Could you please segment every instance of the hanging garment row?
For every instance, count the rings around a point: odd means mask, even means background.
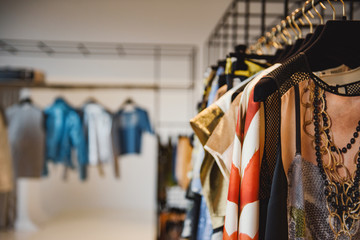
[[[158,238],[166,240],[169,239],[178,239],[181,234],[184,222],[186,209],[189,201],[185,198],[185,192],[190,182],[191,177],[189,173],[192,167],[191,156],[193,147],[192,144],[192,138],[184,135],[176,136],[176,139],[169,137],[167,142],[165,144],[160,142],[160,136],[158,136],[158,193],[158,219],[159,227]]]
[[[360,101],[360,48],[357,35],[360,30],[360,21],[347,21],[344,13],[343,19],[327,21],[325,25],[319,25],[315,31],[290,47],[285,46],[289,42],[279,42],[285,37],[286,24],[267,35],[268,39],[262,43],[285,47],[273,57],[247,53],[244,46],[236,47],[236,52],[228,55],[227,60],[221,60],[207,72],[202,100],[199,106],[199,113],[190,122],[196,136],[194,144],[192,178],[188,191],[193,204],[188,210],[182,237],[191,239],[360,239],[360,187],[360,147],[359,143],[360,121],[359,105]],[[296,18],[290,17],[291,24],[296,24]],[[332,7],[331,1],[327,1],[328,6]],[[311,4],[308,0],[304,6]],[[254,49],[260,50],[258,44]]]
[[[85,180],[87,176],[87,166],[97,166],[101,175],[103,173],[102,165],[109,163],[113,165],[115,177],[119,177],[119,169],[117,157],[124,154],[139,154],[141,149],[141,138],[143,132],[153,133],[147,112],[136,105],[134,101],[127,100],[116,113],[112,113],[92,98],[87,101],[81,109],[73,108],[65,99],[58,97],[53,104],[43,111],[33,103],[30,98],[24,98],[18,103],[6,109],[4,117],[9,136],[3,139],[9,139],[11,151],[7,158],[12,159],[16,177],[40,177],[49,174],[48,166],[49,162],[65,165],[65,170],[77,168],[81,179]],[[77,163],[72,153],[75,149]],[[1,156],[6,156],[2,151]]]

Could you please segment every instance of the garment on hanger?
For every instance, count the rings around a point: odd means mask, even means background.
[[[173,161],[174,153],[173,155],[174,147],[170,137],[168,140],[165,144],[161,143],[160,138],[160,136],[157,136],[158,142],[158,202],[159,202],[162,209],[166,209],[166,191],[168,187],[176,185],[175,184],[173,173]]]
[[[210,68],[206,74],[204,75],[207,75],[205,79],[204,80],[204,89],[202,99],[200,103],[199,110],[200,111],[206,108],[206,107],[208,103],[208,99],[211,91],[212,83],[215,77],[216,77],[217,71],[213,69]]]
[[[180,136],[178,139],[176,154],[176,161],[175,172],[177,183],[177,184],[185,190],[187,189],[190,182],[189,174],[192,168],[191,160],[192,146],[191,146],[189,137],[184,136]]]
[[[13,228],[15,222],[16,212],[16,205],[15,190],[16,192],[15,183],[14,172],[12,163],[11,150],[10,144],[8,139],[8,135],[5,123],[5,116],[3,115],[3,111],[0,110],[0,173],[0,230],[5,230]]]
[[[44,115],[41,109],[40,109],[29,101],[25,101],[13,105],[5,110],[8,124],[8,130],[9,140],[11,147],[13,160],[13,164],[16,177],[24,177],[37,178],[41,177],[44,164],[45,141],[44,122]]]
[[[279,91],[282,101],[278,103],[281,120],[281,124],[278,128],[281,134],[277,166],[278,170],[274,177],[273,185],[287,186],[288,190],[277,188],[276,195],[272,190],[269,208],[268,223],[266,234],[269,239],[273,236],[289,236],[290,238],[310,236],[316,239],[335,239],[342,230],[344,234],[349,234],[355,239],[359,238],[357,229],[360,223],[356,218],[356,214],[346,212],[352,209],[352,205],[360,204],[358,199],[350,199],[340,194],[335,194],[336,197],[343,198],[347,205],[335,201],[337,209],[332,206],[329,197],[325,191],[326,185],[325,180],[332,184],[335,180],[331,176],[337,176],[338,172],[326,168],[328,163],[336,160],[339,156],[343,156],[344,162],[339,164],[339,168],[347,169],[351,175],[356,169],[352,156],[357,154],[357,149],[351,149],[351,144],[346,145],[348,138],[352,138],[353,132],[360,117],[355,109],[359,101],[359,82],[348,82],[344,85],[338,82],[336,86],[331,86],[312,74],[305,55],[300,54],[285,64],[276,72],[268,76],[280,83],[287,83],[280,85]],[[312,141],[319,136],[325,136],[321,141],[327,141],[329,145],[324,144],[323,152],[326,148],[331,154],[331,159],[325,154],[318,154]],[[316,114],[314,106],[324,106],[319,115],[321,131],[314,130],[316,120],[310,116]],[[343,187],[342,192],[348,192],[347,186],[354,184],[349,180],[344,180],[347,185],[340,184],[338,188]],[[297,139],[301,139],[300,151],[302,155],[296,154]],[[353,71],[336,76],[340,82]],[[323,103],[318,104],[314,101],[316,93]],[[299,107],[300,120],[296,121],[295,114]],[[330,149],[338,144],[341,150]],[[350,197],[356,192],[356,188],[349,193]],[[330,217],[335,213],[343,218]],[[328,133],[323,131],[330,125]],[[299,92],[296,97],[296,88],[299,88]],[[345,144],[345,151],[340,147]],[[339,205],[346,207],[339,210]],[[270,222],[277,218],[277,223]],[[322,169],[317,165],[321,162]],[[298,168],[302,169],[300,176]],[[296,180],[295,175],[301,178]],[[305,223],[299,225],[299,221]],[[302,192],[297,190],[301,188]]]
[[[233,150],[229,187],[225,227],[224,228],[224,239],[230,239],[234,236],[242,235],[252,238],[259,235],[259,195],[260,163],[263,150],[264,132],[260,130],[264,129],[263,107],[260,104],[253,101],[253,89],[256,83],[264,76],[271,72],[279,66],[279,63],[271,67],[264,70],[255,76],[253,80],[246,86],[242,94],[239,104],[239,109],[237,117],[235,136],[233,144]],[[222,165],[228,165],[228,162]]]
[[[81,120],[79,114],[69,105],[61,98],[57,98],[51,106],[45,109],[46,127],[46,157],[45,161],[44,174],[48,175],[47,163],[50,162],[64,164],[66,168],[75,168],[75,164],[71,156],[72,149],[75,149],[77,153],[77,167],[82,180],[86,179],[86,169],[88,162],[86,144]]]
[[[213,157],[205,150],[203,159],[201,164],[200,177],[202,187],[202,191],[207,204],[207,206],[210,212],[211,222],[215,233],[222,235],[222,230],[224,223],[224,218],[226,210],[226,200],[228,189],[228,185]],[[230,107],[231,103],[232,94],[236,91],[245,87],[246,85],[252,78],[248,78],[247,80],[242,82],[230,90],[223,96],[213,104],[206,108],[190,121],[192,128],[203,146],[204,146],[211,135],[214,129],[220,120]],[[192,179],[196,182],[196,177]]]
[[[122,108],[115,114],[114,119],[114,124],[115,130],[118,135],[120,154],[133,154],[131,153],[139,154],[141,151],[142,133],[147,132],[153,134],[153,130],[152,130],[147,111],[137,106],[134,106],[129,110]]]
[[[211,105],[215,100],[217,95],[217,92],[219,88],[219,76],[224,73],[224,69],[221,65],[220,68],[219,66],[216,72],[216,75],[212,83],[208,99],[207,106]]]
[[[230,108],[224,115],[209,138],[204,148],[213,156],[223,175],[226,180],[229,181],[232,158],[232,154],[234,137],[234,133],[236,128],[236,124],[238,109],[239,104],[242,93],[240,93],[232,102]]]
[[[92,104],[91,102],[85,104],[83,108],[83,118],[85,131],[87,139],[88,159],[90,165],[97,166],[101,166],[102,164],[111,163],[113,164],[115,170],[115,174],[118,178],[119,174],[117,159],[117,155],[114,151],[113,144],[113,124],[112,115],[108,112],[100,105],[94,102]]]
[[[0,111],[0,166],[1,164],[0,171],[0,193],[5,193],[9,192],[14,188],[13,170],[11,152],[9,141],[8,139],[8,135],[5,123],[5,117],[2,113],[2,111]]]

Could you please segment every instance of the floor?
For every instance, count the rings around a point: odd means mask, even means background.
[[[155,239],[156,231],[155,220],[152,214],[118,211],[101,211],[90,211],[65,213],[56,217],[42,226],[39,227],[38,231],[32,233],[20,232],[0,232],[0,240],[7,240],[77,240],[81,239],[92,240],[110,240],[129,239],[133,240],[142,239],[150,240]]]

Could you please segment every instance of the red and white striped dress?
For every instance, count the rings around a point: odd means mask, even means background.
[[[244,90],[240,104],[236,129],[236,134],[234,140],[233,160],[230,175],[228,196],[223,239],[226,240],[239,240],[258,239],[259,231],[259,179],[261,160],[263,134],[263,128],[260,127],[264,125],[263,108],[262,104],[253,101],[254,87],[259,80],[279,66],[281,64],[276,64],[260,73]]]

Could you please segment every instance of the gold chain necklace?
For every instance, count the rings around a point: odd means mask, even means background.
[[[326,200],[326,205],[329,212],[329,223],[336,239],[351,239],[358,230],[358,226],[357,222],[360,218],[359,183],[360,177],[360,149],[354,157],[354,161],[357,166],[357,170],[352,175],[344,165],[344,154],[348,151],[337,148],[333,141],[331,141],[331,120],[327,112],[326,97],[324,90],[320,88],[311,81],[304,93],[310,90],[310,103],[304,104],[306,108],[309,108],[313,114],[312,119],[308,121],[304,121],[304,132],[312,138],[312,145],[315,150],[317,163],[321,176],[324,181],[325,187],[324,192]],[[309,133],[305,128],[311,124],[314,124],[314,136]],[[345,169],[345,177],[342,177],[339,172],[339,169]],[[323,156],[327,156],[329,160],[326,164],[323,160]],[[352,144],[356,142],[351,140]],[[348,148],[351,148],[348,143]]]

